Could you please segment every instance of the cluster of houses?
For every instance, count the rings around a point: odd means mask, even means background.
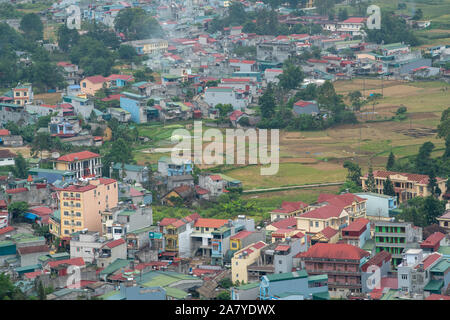
[[[243,186],[240,181],[219,173],[201,173],[194,180],[194,165],[190,160],[176,161],[168,157],[159,158],[155,172],[144,166],[122,163],[111,163],[109,176],[117,179],[103,177],[102,155],[89,151],[53,156],[53,169],[31,167],[26,179],[0,175],[0,272],[11,274],[15,284],[26,294],[34,293],[37,281],[55,289],[46,299],[55,300],[100,297],[106,300],[146,300],[216,298],[221,279],[228,278],[232,281],[231,300],[321,300],[333,298],[386,300],[393,299],[448,299],[450,291],[450,210],[437,219],[443,232],[435,232],[425,237],[422,229],[407,222],[394,222],[399,204],[417,196],[428,196],[429,176],[385,171],[374,171],[376,192],[321,194],[313,204],[284,201],[280,207],[270,212],[270,220],[257,224],[253,218],[241,215],[227,219],[204,218],[198,213],[154,221],[152,205],[183,206],[214,200]],[[142,1],[101,1],[84,5],[75,0],[62,0],[45,10],[48,18],[58,23],[66,23],[68,16],[66,8],[73,4],[79,5],[83,19],[100,22],[111,28],[120,9],[139,7],[155,15],[166,34],[166,38],[129,41],[122,34],[118,34],[124,44],[132,46],[139,55],[149,58],[143,63],[154,71],[153,81],[138,81],[130,74],[95,75],[86,77],[77,65],[64,61],[58,62],[68,86],[61,93],[61,101],[54,105],[45,104],[34,97],[32,84],[20,84],[0,96],[0,123],[3,128],[10,120],[20,126],[35,123],[41,116],[51,116],[47,128],[38,129],[75,146],[101,146],[110,134],[106,122],[114,118],[119,122],[139,124],[157,121],[220,118],[218,104],[230,104],[233,110],[227,115],[230,126],[239,127],[245,117],[251,124],[258,120],[253,108],[269,83],[278,83],[285,60],[317,47],[321,50],[320,58],[307,60],[302,67],[306,77],[302,87],[312,82],[319,85],[326,80],[349,79],[356,75],[372,75],[402,79],[447,77],[450,72],[443,70],[450,57],[450,48],[443,46],[430,47],[425,55],[403,43],[380,45],[363,41],[365,18],[351,17],[343,21],[329,21],[329,17],[309,16],[294,17],[282,7],[279,21],[290,25],[314,23],[323,27],[324,35],[295,34],[275,36],[244,33],[242,26],[229,27],[210,35],[205,31],[212,18],[226,14],[229,1],[187,1],[180,3]],[[294,101],[293,116],[320,114],[320,107],[317,101]],[[5,129],[0,129],[0,146],[17,147],[24,145],[22,138]],[[256,47],[256,56],[252,59],[237,57],[232,51],[237,46]],[[14,165],[15,154],[7,149],[0,149],[0,166]],[[16,202],[26,202],[29,208],[19,214],[8,211],[8,206]],[[394,185],[395,196],[383,195],[383,182],[389,177]],[[29,225],[48,226],[49,236],[37,236]],[[268,5],[244,1],[245,11],[253,11]],[[104,88],[110,94],[101,101],[102,111],[94,95]],[[437,177],[437,184],[443,192],[448,180]],[[82,128],[80,117],[90,123],[91,129]],[[96,128],[101,128],[105,135],[93,136]],[[364,190],[368,177],[361,177]],[[448,193],[442,192],[441,199],[447,200]],[[74,269],[80,278],[73,281]],[[307,1],[307,7],[313,7],[313,1]]]
[[[407,222],[394,222],[398,203],[417,196],[426,195],[427,176],[381,171],[373,172],[377,181],[389,177],[396,185],[397,196],[385,196],[378,188],[376,192],[321,194],[314,203],[284,201],[279,208],[270,212],[270,220],[255,224],[255,219],[240,215],[231,219],[204,218],[196,212],[182,217],[167,217],[154,222],[152,204],[157,201],[168,206],[214,199],[241,183],[219,174],[201,174],[194,184],[192,162],[186,161],[179,165],[164,157],[158,161],[158,169],[152,177],[162,191],[160,199],[153,199],[153,194],[143,187],[149,180],[148,168],[135,165],[111,163],[110,173],[118,172],[123,181],[102,177],[101,155],[87,151],[63,155],[54,160],[54,169],[30,168],[28,179],[22,180],[9,176],[0,177],[0,270],[10,275],[25,294],[32,294],[37,280],[56,289],[46,299],[59,300],[98,297],[109,300],[143,299],[147,300],[213,298],[217,296],[220,280],[227,278],[232,280],[231,299],[291,300],[343,298],[348,299],[435,299],[448,296],[450,277],[450,215],[449,210],[437,220],[446,233],[436,232],[424,237],[422,229]],[[28,203],[28,208],[19,219],[6,209],[10,204],[20,201]],[[29,224],[48,226],[50,234],[45,237],[34,234]],[[72,275],[75,269],[80,278],[74,282]],[[437,178],[439,184],[445,185],[446,179]]]

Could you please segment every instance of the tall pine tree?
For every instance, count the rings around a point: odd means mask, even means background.
[[[393,184],[389,177],[387,177],[383,184],[383,194],[393,196],[395,196],[395,192]]]
[[[368,179],[367,177],[366,186],[366,190],[369,192],[376,192],[376,188],[375,179],[373,173],[372,165],[370,164],[369,163]]]
[[[386,166],[386,170],[391,171],[393,168],[395,164],[395,157],[392,151],[391,151],[388,158]]]

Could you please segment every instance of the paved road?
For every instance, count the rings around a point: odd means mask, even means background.
[[[338,185],[342,185],[346,182],[333,182],[329,183],[314,184],[304,185],[293,186],[279,187],[262,189],[244,190],[243,193],[255,193],[259,192],[276,191],[280,191],[292,189],[296,189],[307,188],[316,187],[331,186]]]

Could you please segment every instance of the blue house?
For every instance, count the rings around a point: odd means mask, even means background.
[[[109,81],[110,85],[111,88],[118,87],[118,88],[123,87],[128,83],[132,81],[133,81],[133,77],[130,75],[113,74],[106,78],[107,81]]]
[[[158,172],[159,172],[164,176],[169,176],[188,175],[192,175],[193,171],[193,166],[191,160],[187,159],[183,159],[181,164],[174,163],[171,158],[167,157],[161,157],[158,161]]]
[[[324,299],[328,299],[328,278],[327,274],[311,276],[310,277],[304,269],[299,271],[275,274],[269,274],[262,277],[260,283],[260,292],[259,296],[261,300],[307,300],[319,298]]]
[[[66,171],[60,170],[47,169],[37,168],[31,168],[28,172],[33,178],[33,180],[40,179],[46,179],[48,183],[52,184],[57,180],[65,182],[69,182],[73,180],[75,180],[75,172]]]
[[[146,122],[147,117],[145,112],[146,108],[146,97],[136,94],[128,92],[121,92],[126,97],[120,97],[120,108],[129,112],[130,112],[132,121],[139,124],[140,123]]]
[[[397,209],[397,200],[396,196],[391,196],[375,193],[366,192],[362,193],[356,193],[354,194],[362,198],[367,199],[366,206],[366,215],[368,218],[373,217],[383,218],[387,218],[391,217],[393,210]]]

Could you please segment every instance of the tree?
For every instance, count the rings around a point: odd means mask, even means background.
[[[420,148],[415,160],[415,166],[418,173],[423,174],[429,174],[431,170],[433,170],[434,166],[434,162],[431,158],[431,154],[434,148],[435,147],[433,143],[429,141],[426,141]]]
[[[261,114],[262,118],[267,119],[271,118],[275,113],[275,105],[276,107],[275,99],[273,93],[272,87],[270,84],[267,89],[264,93],[259,99],[259,105],[261,112]]]
[[[12,202],[8,207],[8,211],[11,215],[11,219],[14,220],[18,220],[16,219],[22,218],[23,214],[28,211],[29,207],[27,202],[20,201],[18,202]]]
[[[342,166],[348,170],[347,179],[354,182],[356,185],[361,186],[361,182],[360,177],[362,176],[361,169],[359,165],[350,161],[346,160]]]
[[[294,66],[291,62],[287,62],[284,66],[283,68],[283,72],[282,74],[278,76],[279,80],[279,86],[284,89],[286,90],[295,89],[301,84],[304,79],[304,75],[300,67],[296,66]]]
[[[340,8],[338,13],[338,17],[339,21],[343,21],[347,19],[348,19],[348,13],[347,9],[342,9]]]
[[[386,165],[386,170],[390,171],[393,170],[395,163],[395,157],[392,151],[391,151],[388,158]]]
[[[231,300],[231,297],[229,292],[227,291],[222,291],[217,295],[217,299],[220,300]]]
[[[321,15],[329,15],[334,10],[335,0],[316,0],[315,3],[316,8],[318,13]]]
[[[20,178],[23,179],[27,178],[28,174],[27,169],[27,164],[24,158],[21,153],[18,153],[17,157],[14,160],[15,164],[14,169],[13,171],[16,178]]]
[[[46,294],[45,289],[42,283],[42,281],[39,281],[37,287],[37,291],[39,300],[46,300]]]
[[[445,210],[445,203],[444,201],[440,201],[432,196],[427,196],[429,197],[424,198],[423,207],[423,212],[425,213],[426,217],[426,221],[427,225],[430,225],[435,223],[439,223],[436,218],[437,218],[443,214]]]
[[[70,56],[71,62],[80,66],[88,76],[100,74],[107,77],[111,72],[111,69],[114,63],[114,57],[111,51],[107,48],[103,42],[84,35],[80,39],[77,45],[71,48],[69,56]]]
[[[31,41],[42,40],[43,38],[43,33],[44,27],[42,22],[38,15],[34,13],[30,13],[23,16],[20,22],[20,30],[24,32],[24,36]]]
[[[340,193],[347,192],[352,193],[361,192],[363,191],[362,188],[353,181],[351,181],[347,180],[340,188],[339,191]]]
[[[121,59],[131,61],[135,58],[137,57],[137,53],[135,49],[131,46],[127,45],[121,45],[119,48],[118,52],[120,60]]]
[[[434,170],[431,170],[429,174],[429,179],[428,188],[431,193],[432,196],[434,197],[438,197],[440,196],[442,191],[440,189],[437,183],[437,181]]]
[[[419,9],[421,8],[417,9],[413,17],[412,16],[412,20],[421,20],[423,17],[423,13],[421,9]]]
[[[396,195],[393,184],[389,177],[387,177],[387,178],[383,183],[383,194],[387,195],[394,196]]]
[[[230,278],[224,278],[219,281],[219,284],[222,288],[227,289],[233,286],[233,284]]]
[[[375,42],[379,44],[383,42],[387,44],[399,42],[403,42],[412,46],[417,46],[419,42],[418,38],[415,36],[410,28],[403,19],[395,15],[391,12],[382,11],[381,20],[381,29],[371,29],[364,28],[365,33],[366,31],[368,41]]]
[[[370,164],[369,163],[368,176],[366,182],[366,190],[369,192],[376,192],[376,188],[375,179],[373,173],[372,165]]]
[[[354,91],[353,91],[348,94],[348,98],[349,98],[353,108],[355,109],[353,110],[359,110],[362,104],[361,100],[362,96],[361,92],[358,90]]]
[[[57,39],[59,48],[64,52],[68,52],[71,48],[77,44],[80,38],[80,36],[77,30],[75,29],[70,29],[65,25],[67,24],[63,24],[58,28],[57,35]]]
[[[137,40],[151,38],[158,38],[163,36],[163,31],[160,25],[157,20],[147,13],[144,9],[140,8],[125,8],[119,12],[114,21],[115,27],[116,32],[122,32],[128,40]]]
[[[36,155],[39,151],[40,157],[41,159],[42,157],[42,151],[45,150],[49,150],[51,147],[52,143],[50,134],[46,132],[39,132],[33,139],[31,147],[32,147],[31,151],[33,155]]]

